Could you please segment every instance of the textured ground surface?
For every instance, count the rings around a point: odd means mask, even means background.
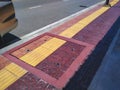
[[[120,11],[118,7],[120,5],[120,1],[118,4],[116,0],[110,3],[114,7],[104,7],[98,6],[97,8],[90,11],[89,12],[84,14],[84,18],[83,16],[79,16],[75,18],[68,23],[68,22],[53,30],[49,33],[44,34],[37,37],[19,46],[12,49],[4,54],[5,57],[1,56],[0,57],[0,75],[1,73],[0,80],[0,89],[13,90],[13,89],[20,90],[24,90],[28,89],[33,90],[49,90],[60,89],[66,86],[65,90],[66,89],[71,90],[75,90],[71,87],[75,84],[77,85],[76,90],[80,90],[78,88],[78,82],[75,82],[69,79],[72,77],[74,79],[73,75],[76,76],[75,72],[79,70],[80,71],[81,71],[83,76],[81,76],[80,82],[85,84],[81,84],[83,89],[87,88],[87,84],[84,83],[90,83],[86,80],[90,80],[94,75],[98,67],[100,62],[94,61],[91,62],[89,59],[93,53],[97,55],[103,52],[102,56],[105,52],[103,54],[104,49],[104,48],[101,47],[106,45],[105,41],[108,40],[107,44],[110,44],[111,39],[109,38],[114,37],[116,31],[112,34],[108,34],[113,32],[113,30],[114,30],[112,26],[118,28],[119,25],[114,24],[120,15],[119,11]],[[84,65],[88,62],[90,63],[87,63],[87,69]],[[99,50],[95,48],[100,46]],[[96,53],[95,49],[99,51]],[[72,83],[74,82],[75,83],[71,85],[71,81]],[[94,69],[90,66],[94,66]],[[60,30],[58,32],[58,29],[62,29]],[[4,58],[7,57],[8,59]],[[115,12],[115,14],[112,13]]]

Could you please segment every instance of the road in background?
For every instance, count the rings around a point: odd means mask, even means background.
[[[13,3],[15,8],[16,14],[17,19],[18,17],[18,24],[17,28],[12,31],[11,34],[12,34],[18,37],[21,37],[36,30],[41,28],[45,26],[55,22],[68,16],[77,12],[86,8],[90,7],[90,6],[102,1],[103,0],[13,0]],[[79,6],[84,6],[82,7]]]

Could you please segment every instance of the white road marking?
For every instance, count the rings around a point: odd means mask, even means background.
[[[68,0],[62,0],[65,2],[70,1]]]
[[[76,17],[83,13],[88,11],[93,8],[97,7],[99,5],[104,3],[104,1],[100,2],[92,6],[77,12],[78,13],[75,13],[58,21],[51,24],[47,25],[44,27],[34,31],[19,38],[24,39],[28,37],[30,37],[32,36],[33,39],[35,35],[36,36],[41,35],[39,34],[43,31],[47,31],[46,32],[56,27],[69,20],[72,18]],[[30,39],[32,38],[28,38]]]
[[[38,6],[29,7],[29,9],[35,9],[41,7],[42,7],[42,5],[38,5]]]

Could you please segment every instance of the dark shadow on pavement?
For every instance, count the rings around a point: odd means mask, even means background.
[[[80,7],[87,8],[89,6],[84,5],[80,5]]]
[[[96,73],[96,72],[100,66],[105,55],[108,50],[109,47],[113,39],[120,27],[120,16],[113,25],[108,32],[104,37],[98,44],[92,53],[88,58],[86,61],[81,67],[70,80],[69,82],[63,90],[87,90],[91,82],[94,77],[94,76]]]
[[[1,43],[0,41],[0,49],[4,48],[5,47],[18,41],[21,40],[21,39],[14,35],[9,33],[7,33],[7,34],[3,36],[2,41]]]

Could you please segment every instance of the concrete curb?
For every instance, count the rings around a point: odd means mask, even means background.
[[[21,44],[26,42],[27,41],[28,41],[33,38],[39,35],[49,31],[50,30],[68,21],[71,19],[76,17],[94,8],[98,6],[103,4],[105,2],[103,1],[101,2],[100,2],[92,6],[78,12],[69,16],[58,21],[48,25],[35,31],[24,36],[20,38],[21,40],[4,48],[3,47],[0,51],[0,54],[2,54],[11,49]]]

